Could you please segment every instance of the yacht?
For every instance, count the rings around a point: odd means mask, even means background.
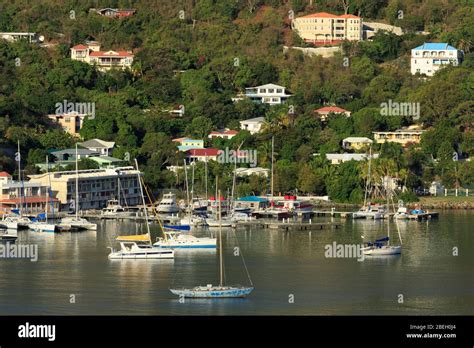
[[[82,217],[70,216],[62,218],[58,226],[60,227],[64,227],[73,229],[78,230],[90,230],[94,231],[97,230],[97,224],[89,222],[88,220]]]
[[[172,214],[177,213],[181,210],[180,209],[176,202],[176,195],[170,192],[168,193],[163,195],[163,199],[161,200],[156,208],[157,213],[161,213]]]
[[[120,242],[121,249],[118,252],[111,248],[111,252],[108,256],[109,259],[174,259],[174,251],[170,249],[166,249],[158,247],[154,247],[148,244],[138,244],[135,242]]]
[[[15,219],[9,216],[4,216],[0,222],[0,228],[12,230],[17,230],[18,228],[18,221]]]
[[[190,235],[186,235],[176,231],[173,232],[169,231],[164,231],[164,238],[160,237],[157,242],[152,245],[156,247],[167,248],[216,248],[217,242],[217,238],[207,238],[209,237],[200,238]]]
[[[101,216],[106,217],[111,217],[130,216],[134,216],[135,214],[136,213],[130,211],[127,209],[122,207],[116,199],[112,199],[114,200],[108,200],[107,202],[107,206],[101,210]]]
[[[18,230],[12,229],[2,229],[4,230],[0,230],[0,240],[5,241],[14,241],[18,238],[17,231]]]
[[[378,220],[379,219],[384,219],[386,213],[386,209],[384,205],[378,204],[373,204],[369,202],[368,204],[360,208],[359,211],[353,213],[353,216],[352,214],[353,219],[357,219],[361,218]]]

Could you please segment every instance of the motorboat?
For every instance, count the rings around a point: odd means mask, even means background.
[[[386,209],[384,205],[378,204],[373,204],[369,202],[368,204],[362,207],[356,212],[353,213],[352,216],[353,219],[359,219],[361,218],[378,220],[379,219],[384,219],[386,214]]]
[[[111,252],[108,256],[109,259],[174,259],[174,251],[171,249],[167,249],[159,247],[155,247],[151,245],[147,244],[139,244],[135,242],[120,242],[121,249],[117,251],[110,247]]]
[[[134,216],[135,214],[134,212],[127,210],[129,209],[124,208],[120,205],[118,200],[114,199],[107,201],[107,205],[106,207],[102,209],[101,214],[102,217],[123,217]]]
[[[158,213],[172,214],[177,213],[181,210],[180,209],[176,202],[176,195],[170,192],[168,193],[163,195],[163,197],[155,209]]]
[[[64,228],[69,228],[79,230],[90,230],[94,231],[97,230],[97,224],[89,222],[86,218],[80,217],[76,217],[69,216],[61,219],[60,223],[57,225],[61,228],[66,227]]]
[[[298,201],[296,196],[285,195],[287,196],[284,196],[284,200],[280,200],[275,203],[277,204],[274,204],[273,209],[297,213],[311,212],[312,211],[314,207],[311,203],[307,202],[303,202],[299,200]]]
[[[188,235],[175,231],[174,232],[168,231],[164,231],[164,237],[159,238],[158,241],[153,244],[153,246],[164,248],[216,248],[217,243],[217,239],[213,238],[203,237],[199,238],[192,235]]]
[[[13,241],[17,240],[18,236],[17,231],[16,229],[1,229],[0,232],[0,240],[5,241]]]
[[[17,230],[18,228],[18,221],[15,219],[9,216],[4,216],[0,222],[0,228],[12,230]]]

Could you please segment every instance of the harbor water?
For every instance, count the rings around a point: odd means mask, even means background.
[[[474,314],[474,211],[443,211],[438,220],[421,222],[409,221],[390,222],[391,243],[399,244],[397,225],[403,242],[402,254],[398,256],[371,258],[359,261],[355,258],[329,258],[325,256],[325,246],[335,242],[339,244],[358,244],[386,236],[388,223],[384,221],[333,219],[342,223],[342,227],[311,231],[285,231],[250,227],[223,230],[225,274],[226,283],[230,285],[250,285],[242,259],[243,255],[255,289],[249,297],[244,299],[187,299],[183,301],[170,293],[169,287],[194,286],[218,283],[218,252],[214,250],[176,250],[175,260],[108,260],[109,248],[118,234],[146,233],[145,223],[109,220],[98,221],[98,231],[55,234],[20,230],[17,244],[38,245],[38,259],[35,263],[25,259],[0,259],[0,315],[290,315],[423,315]],[[192,233],[198,236],[216,235],[217,230],[199,230]],[[330,222],[331,218],[317,218],[317,222]],[[158,232],[158,225],[151,224],[152,231]]]

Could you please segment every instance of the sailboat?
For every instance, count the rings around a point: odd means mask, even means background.
[[[50,182],[49,184],[46,196],[45,205],[45,213],[40,214],[35,218],[33,218],[31,223],[28,223],[28,228],[37,232],[51,232],[51,233],[59,231],[59,228],[54,224],[48,223],[48,206],[50,202],[49,198],[50,194]],[[48,178],[49,180],[49,166],[48,157],[46,157],[46,161]]]
[[[208,284],[205,286],[198,286],[191,288],[180,288],[170,289],[170,292],[181,297],[190,298],[234,298],[245,297],[253,291],[253,286],[249,287],[241,286],[229,286],[224,284],[223,248],[222,237],[222,230],[220,227],[219,232],[219,270],[220,280],[219,285],[215,286]],[[221,218],[221,208],[219,205],[219,221]],[[220,191],[219,193],[218,198],[220,198]],[[251,283],[250,276],[249,278]]]
[[[401,254],[402,248],[401,244],[397,246],[395,245],[390,245],[390,219],[387,219],[388,225],[387,230],[388,236],[381,239],[376,240],[373,242],[368,242],[366,247],[362,248],[363,254],[367,256],[375,256],[396,255]],[[387,205],[389,208],[389,194],[387,191]],[[400,242],[402,242],[400,231],[398,231],[399,235]],[[395,220],[396,224],[397,222],[396,218]]]
[[[365,190],[364,199],[364,203],[362,207],[358,211],[353,213],[352,216],[353,219],[358,219],[362,218],[378,220],[384,218],[386,211],[384,205],[374,204],[370,201],[371,183],[370,185],[371,177],[371,169],[372,153],[372,149],[370,146],[369,152],[368,173]]]
[[[177,231],[164,231],[164,237],[160,237],[157,242],[152,245],[163,248],[171,248],[173,249],[178,248],[182,249],[209,248],[213,248],[215,249],[217,245],[216,238],[211,238],[205,237],[199,238],[192,235],[187,234],[183,234]]]
[[[76,154],[75,152],[76,158],[76,184],[75,188],[76,194],[76,198],[74,203],[75,213],[75,217],[65,217],[61,219],[59,226],[62,227],[69,227],[73,229],[84,230],[97,230],[97,224],[89,222],[86,218],[79,217],[79,183],[78,160],[78,146],[76,142]]]
[[[119,236],[115,239],[120,242],[121,249],[117,251],[112,247],[110,246],[111,252],[108,256],[109,259],[170,259],[174,258],[174,251],[171,249],[156,247],[152,246],[150,228],[148,221],[148,216],[147,207],[145,202],[141,179],[138,169],[138,164],[135,158],[135,162],[138,173],[137,172],[141,196],[145,214],[147,233],[140,235],[133,235]]]

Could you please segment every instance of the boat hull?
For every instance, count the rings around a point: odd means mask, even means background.
[[[396,255],[401,254],[401,246],[384,246],[386,247],[376,248],[367,248],[366,250],[362,250],[365,256],[379,256],[392,255]]]
[[[33,224],[28,224],[28,228],[37,232],[45,232],[52,233],[56,232],[56,225],[52,224],[41,224],[31,223]]]
[[[169,289],[172,293],[181,297],[190,298],[242,298],[247,296],[253,291],[253,287],[227,287],[225,288],[218,288],[182,289]]]

